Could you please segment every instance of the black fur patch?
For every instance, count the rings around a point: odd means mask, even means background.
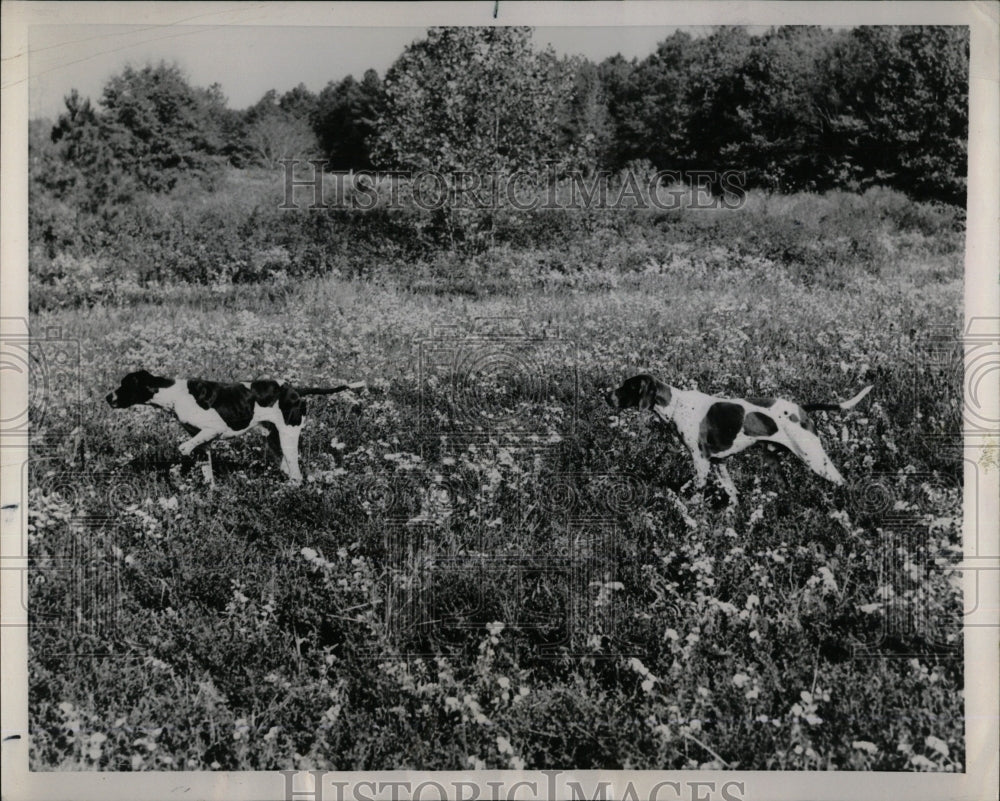
[[[256,380],[251,383],[250,388],[256,399],[257,404],[264,407],[268,407],[274,404],[280,395],[281,389],[277,382],[273,380]]]
[[[713,404],[709,407],[701,424],[699,441],[703,453],[708,456],[728,450],[732,445],[742,426],[745,412],[743,407],[739,404],[721,401]]]
[[[747,398],[747,401],[751,404],[764,408],[768,408],[776,402],[776,398],[772,397],[759,397],[757,398]]]
[[[295,426],[301,424],[304,404],[292,386],[288,384],[280,385],[274,380],[260,380],[252,382],[249,388],[240,383],[228,384],[196,379],[187,380],[188,390],[201,408],[215,410],[232,431],[241,431],[249,427],[253,418],[255,406],[269,407],[278,402],[285,422]]]
[[[770,436],[777,432],[778,427],[774,420],[768,415],[758,412],[750,412],[746,414],[743,425],[743,432],[749,436],[754,437]]]
[[[276,425],[270,422],[266,422],[261,425],[267,432],[265,450],[269,458],[277,464],[281,462],[282,456],[279,434]]]
[[[306,411],[306,403],[295,389],[291,385],[286,383],[280,387],[278,404],[286,424],[293,426],[297,426],[301,425],[303,417]]]

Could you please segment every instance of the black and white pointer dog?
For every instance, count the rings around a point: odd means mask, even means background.
[[[144,370],[126,374],[118,388],[107,394],[106,399],[113,408],[124,408],[144,404],[171,410],[191,437],[179,446],[182,455],[188,455],[196,448],[217,438],[229,438],[241,435],[258,426],[262,426],[268,430],[268,448],[275,457],[280,459],[280,467],[292,483],[302,481],[298,458],[298,442],[306,411],[304,396],[333,394],[350,389],[355,390],[365,387],[364,382],[344,383],[330,388],[298,387],[272,380],[235,383],[225,383],[196,379],[174,379],[155,376]]]
[[[857,405],[873,388],[869,385],[848,401],[833,403],[796,404],[787,400],[775,398],[730,399],[717,397],[694,391],[673,388],[646,374],[630,377],[618,389],[607,391],[606,400],[614,409],[634,408],[651,411],[662,422],[674,427],[691,455],[695,469],[694,483],[697,488],[703,488],[713,465],[717,467],[720,481],[732,502],[736,501],[737,493],[723,460],[758,443],[766,444],[769,450],[784,449],[799,457],[813,472],[838,485],[844,484],[843,478],[826,453],[817,435],[814,423],[806,413],[812,411],[846,411]]]

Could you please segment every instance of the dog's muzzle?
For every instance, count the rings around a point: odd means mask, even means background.
[[[117,391],[111,391],[106,396],[106,400],[110,406],[115,407],[117,400]]]
[[[604,395],[606,403],[610,406],[614,408],[619,408],[619,404],[618,397],[615,390],[607,390]]]

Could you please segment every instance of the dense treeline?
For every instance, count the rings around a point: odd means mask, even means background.
[[[50,134],[60,169],[43,174],[48,187],[65,194],[87,178],[89,198],[115,200],[132,190],[169,190],[183,172],[205,173],[215,164],[274,166],[282,157],[322,156],[336,170],[449,162],[447,150],[434,147],[438,134],[444,142],[460,139],[464,152],[500,156],[517,168],[546,160],[567,168],[615,171],[641,159],[662,170],[731,169],[746,171],[749,186],[784,191],[888,185],[921,198],[963,203],[966,150],[968,41],[965,27],[864,27],[841,31],[790,25],[754,37],[743,28],[724,28],[700,39],[677,31],[642,60],[613,57],[599,63],[532,49],[526,28],[434,29],[404,52],[383,81],[370,69],[359,82],[350,75],[314,94],[302,84],[282,94],[272,90],[243,112],[229,109],[218,85],[203,89],[190,86],[177,66],[129,67],[108,82],[96,107],[73,92]],[[489,158],[465,159],[465,168],[490,163]],[[419,160],[412,153],[422,147],[436,158]],[[479,128],[491,135],[472,142]]]
[[[888,188],[918,200],[964,206],[966,178],[968,31],[962,27],[869,27],[839,30],[789,25],[757,36],[731,26],[697,38],[682,31],[670,35],[645,59],[610,58],[598,64],[535,47],[528,28],[437,28],[408,46],[381,79],[374,71],[328,83],[318,94],[301,85],[283,93],[272,90],[244,111],[230,108],[220,86],[194,87],[174,64],[129,67],[109,81],[95,103],[72,91],[58,120],[30,123],[32,274],[57,280],[89,258],[98,273],[129,272],[141,281],[161,278],[259,280],[272,268],[259,254],[282,248],[308,273],[329,269],[334,240],[408,259],[449,250],[477,254],[503,241],[504,210],[470,214],[351,214],[334,209],[322,219],[274,214],[279,199],[260,192],[258,177],[286,158],[325,158],[329,170],[432,169],[447,173],[564,175],[569,172],[649,175],[658,171],[733,170],[744,172],[746,189],[785,193]],[[514,222],[507,232],[613,223],[549,215],[545,224]],[[258,199],[252,208],[236,207],[250,195]]]

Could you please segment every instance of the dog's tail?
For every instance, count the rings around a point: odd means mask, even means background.
[[[821,403],[803,404],[802,407],[805,411],[846,411],[852,409],[866,397],[873,387],[869,385],[852,398],[846,401],[838,403]]]
[[[366,383],[362,381],[357,382],[346,383],[331,387],[295,387],[298,394],[302,396],[313,395],[329,395],[348,390],[360,390],[366,388]]]

